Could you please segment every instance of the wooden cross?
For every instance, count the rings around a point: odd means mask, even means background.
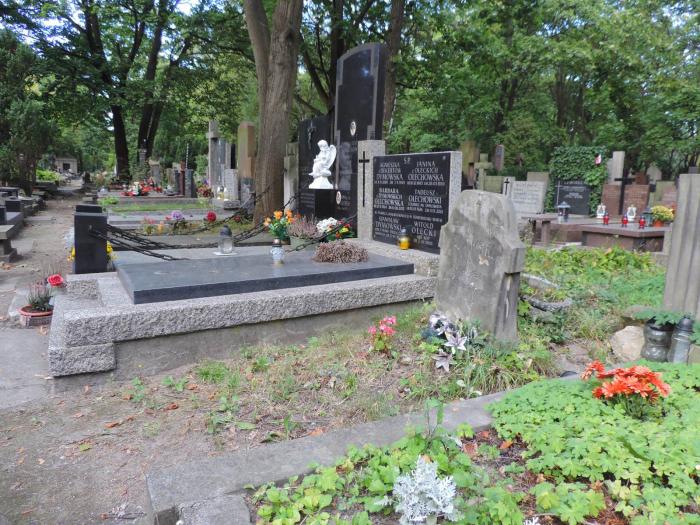
[[[363,150],[362,159],[357,160],[362,164],[362,205],[364,208],[366,204],[365,202],[366,188],[365,184],[366,174],[366,165],[371,161],[366,156],[366,151]]]
[[[628,176],[623,175],[623,176],[619,178],[615,178],[614,181],[619,181],[621,184],[620,196],[619,207],[619,215],[625,215],[624,204],[625,188],[627,184],[631,184],[635,179],[627,175]]]

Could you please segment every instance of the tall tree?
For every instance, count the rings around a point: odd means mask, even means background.
[[[297,60],[299,45],[299,34],[303,0],[278,0],[273,12],[270,25],[262,0],[244,0],[247,25],[254,56],[257,76],[259,123],[258,144],[255,169],[256,192],[265,194],[256,204],[255,214],[257,218],[268,215],[282,204],[283,190],[284,153],[289,134],[289,121],[297,72]]]

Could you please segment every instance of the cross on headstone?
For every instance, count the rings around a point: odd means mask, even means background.
[[[366,204],[365,200],[366,190],[365,182],[366,176],[366,166],[370,161],[370,159],[366,158],[366,152],[363,150],[362,157],[358,162],[362,164],[362,202],[363,208]]]
[[[620,192],[619,213],[621,215],[625,214],[624,206],[625,186],[632,183],[635,179],[628,174],[618,178],[612,179],[615,181],[619,181],[621,184]]]
[[[511,183],[510,179],[509,178],[505,178],[503,182],[503,189],[502,193],[507,196],[508,194],[508,187]]]
[[[317,129],[314,125],[312,120],[307,129],[306,136],[307,134],[307,146],[310,151],[313,147],[312,140],[313,135]]]

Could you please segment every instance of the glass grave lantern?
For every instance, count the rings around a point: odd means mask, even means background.
[[[626,228],[629,222],[629,220],[626,214],[625,213],[622,217],[621,222],[621,227]]]
[[[645,207],[647,208],[642,212],[641,217],[644,218],[646,226],[648,226],[652,225],[653,221],[653,217],[651,209],[649,207]]]
[[[398,247],[402,250],[406,250],[410,248],[411,241],[410,237],[406,228],[405,227],[400,230],[397,240]]]
[[[218,253],[221,255],[228,255],[232,254],[233,250],[233,245],[232,232],[230,228],[225,224],[221,229],[219,234],[218,243]]]
[[[602,218],[603,224],[604,225],[609,225],[610,220],[610,216],[608,212],[606,211]]]
[[[558,216],[557,218],[559,223],[564,223],[568,222],[570,210],[571,206],[564,201],[557,206]]]

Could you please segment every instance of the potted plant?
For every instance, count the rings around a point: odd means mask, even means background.
[[[28,304],[19,309],[21,325],[27,327],[50,324],[53,311],[53,305],[51,304],[52,294],[52,286],[45,281],[41,281],[31,286],[28,295]]]
[[[673,209],[662,205],[658,205],[651,208],[653,223],[653,227],[661,227],[669,223],[673,222],[674,218],[674,213]]]

